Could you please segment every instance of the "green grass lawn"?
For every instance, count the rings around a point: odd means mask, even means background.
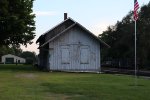
[[[145,79],[141,76],[138,80],[138,85],[134,87],[134,76],[120,75],[98,74],[86,73],[75,73],[53,72],[41,72],[28,65],[17,65],[19,66],[11,65],[0,65],[0,100],[150,100],[150,81],[149,79]]]

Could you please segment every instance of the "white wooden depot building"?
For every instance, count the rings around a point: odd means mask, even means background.
[[[97,72],[101,71],[101,55],[100,50],[102,46],[106,46],[109,47],[106,43],[101,40],[96,36],[88,30],[83,26],[77,22],[70,18],[68,18],[66,17],[63,22],[60,23],[40,36],[37,41],[38,44],[39,42],[39,67],[42,69],[52,70],[59,71],[92,71]]]

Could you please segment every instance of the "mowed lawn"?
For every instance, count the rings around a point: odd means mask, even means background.
[[[150,79],[147,79],[143,77],[139,77],[137,81],[138,81],[138,85],[134,87],[134,78],[133,76],[121,75],[99,74],[89,73],[76,73],[54,72],[43,72],[36,70],[31,66],[27,65],[17,65],[19,66],[11,65],[0,65],[0,100],[150,100]]]

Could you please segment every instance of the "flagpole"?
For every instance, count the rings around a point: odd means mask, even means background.
[[[136,19],[135,22],[135,85],[137,85],[137,59],[136,61],[137,55],[137,43],[136,45],[137,40],[136,27]]]
[[[138,4],[137,0],[134,0],[134,14],[135,28],[135,85],[137,85],[137,37],[136,30],[137,32],[136,26],[137,28],[136,24],[138,24],[136,22],[138,18],[138,13],[137,12],[139,8],[139,4]]]

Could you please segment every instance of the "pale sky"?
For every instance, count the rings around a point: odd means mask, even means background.
[[[39,46],[35,44],[35,42],[39,36],[53,27],[59,23],[63,21],[64,13],[68,13],[68,17],[70,17],[76,21],[78,22],[89,30],[94,34],[97,36],[103,32],[105,30],[106,30],[109,25],[113,25],[118,21],[122,20],[122,19],[129,11],[133,10],[134,0],[35,0],[34,2],[33,11],[36,15],[35,22],[36,20],[36,36],[32,45],[28,45],[27,48],[26,48],[22,46],[20,47],[25,51],[33,51],[37,53],[38,55],[39,50],[37,49],[38,47]],[[148,3],[150,1],[148,0],[138,0],[140,6],[141,6]]]

